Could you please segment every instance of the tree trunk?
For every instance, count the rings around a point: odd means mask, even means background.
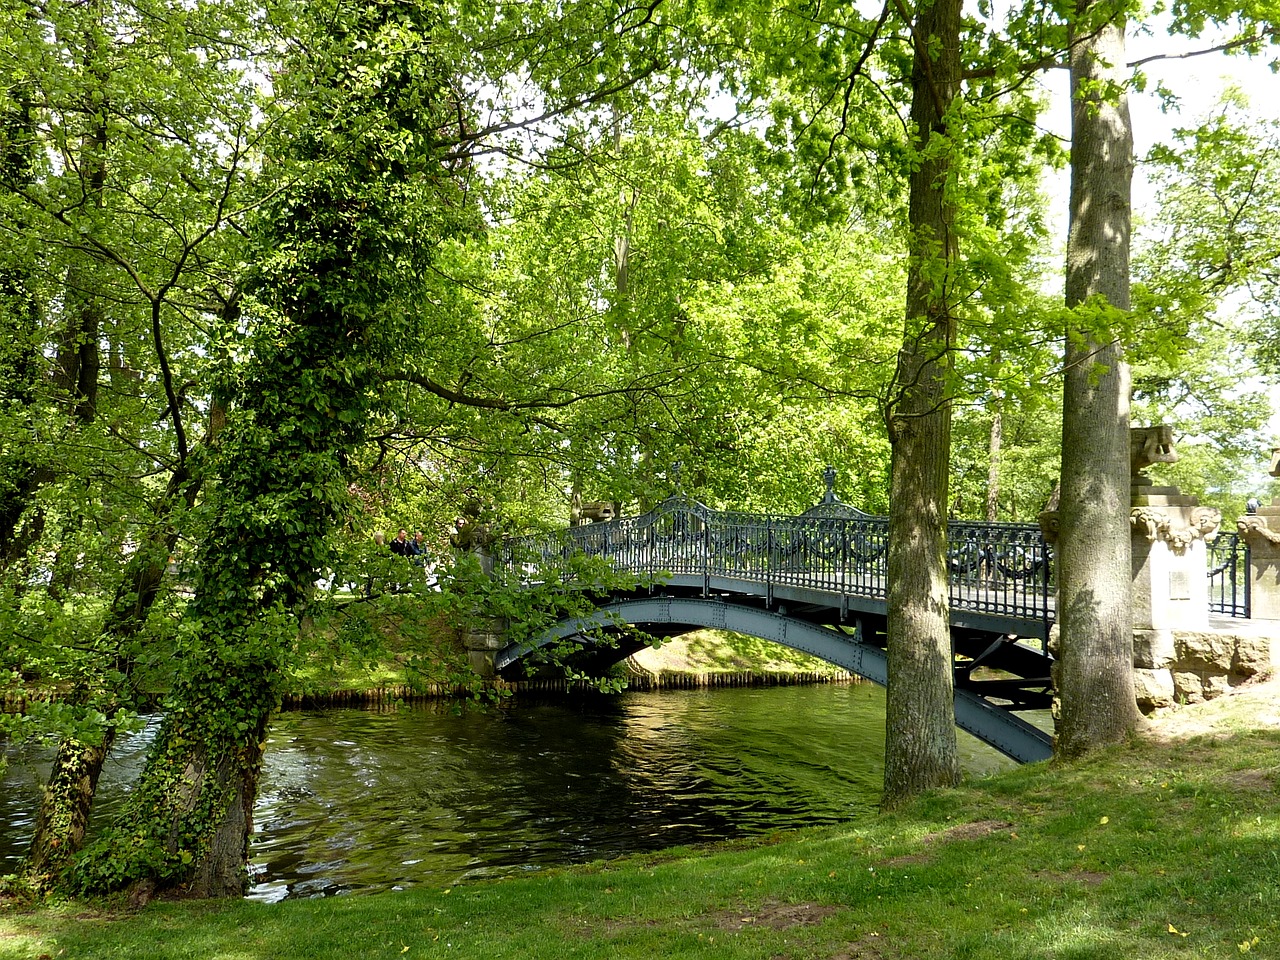
[[[63,321],[53,365],[53,383],[76,420],[83,424],[95,421],[100,360],[98,343],[104,311],[93,266],[85,257],[67,268],[63,291]],[[83,59],[86,72],[96,80],[84,105],[86,116],[92,118],[80,142],[79,166],[83,174],[83,205],[88,212],[80,226],[85,231],[96,229],[92,218],[102,209],[106,180],[106,156],[109,139],[104,106],[110,72],[103,46],[104,41],[95,23],[85,30]],[[57,476],[48,466],[33,465],[20,476],[9,497],[0,498],[0,560],[7,566],[20,559],[43,532],[46,518],[38,508],[21,529],[23,517],[39,489]],[[54,563],[54,577],[49,590],[56,597],[66,589],[73,576],[71,562]],[[101,20],[101,0],[94,0],[93,6]]]
[[[906,330],[886,419],[892,449],[888,565],[888,679],[884,807],[891,808],[926,789],[956,784],[959,778],[949,617],[946,535],[951,417],[949,397],[955,327],[947,297],[946,268],[956,257],[953,200],[946,194],[950,158],[935,137],[945,137],[948,111],[960,87],[959,37],[961,0],[926,0],[915,15],[912,120],[921,156],[910,180],[910,243],[906,307]]]
[[[226,674],[197,692],[189,684],[175,694],[183,709],[166,714],[140,781],[134,809],[147,810],[147,854],[140,858],[149,868],[132,877],[131,895],[135,902],[144,902],[158,890],[195,898],[242,897],[248,890],[248,876],[245,868],[267,728],[274,703],[274,684],[265,698],[255,670],[235,675]],[[245,702],[230,705],[226,698],[243,691],[251,693]],[[209,664],[221,670],[224,664]]]
[[[95,420],[99,369],[99,337],[103,316],[103,308],[92,261],[86,258],[73,263],[67,272],[63,301],[65,322],[58,347],[54,381],[72,402],[75,415],[82,423]],[[92,118],[80,144],[80,161],[87,221],[80,228],[86,231],[96,230],[94,218],[103,209],[107,170],[108,129],[106,103],[109,97],[110,68],[101,23],[104,18],[102,0],[92,0],[93,15],[88,20],[83,37],[85,70],[96,82],[89,87],[84,105],[86,116]]]
[[[0,267],[0,322],[4,331],[4,342],[0,344],[0,399],[21,422],[17,429],[33,434],[35,426],[32,414],[43,364],[40,357],[41,311],[35,290],[34,264],[17,261]],[[23,518],[45,471],[21,441],[0,455],[0,572],[25,555],[38,532],[33,522],[23,529]],[[36,133],[31,89],[17,84],[8,91],[11,107],[0,111],[0,176],[6,184],[20,185],[32,182],[31,166],[36,150]]]
[[[1124,89],[1125,25],[1122,19],[1090,24],[1091,0],[1080,5],[1071,56],[1072,104],[1072,172],[1066,278],[1067,307],[1089,306],[1069,321],[1066,333],[1064,403],[1058,548],[1059,716],[1055,749],[1058,757],[1072,757],[1127,736],[1140,722],[1134,694],[1131,598],[1129,436],[1130,378],[1123,348],[1105,314],[1092,304],[1129,310],[1130,187],[1133,163],[1131,126]]]
[[[91,744],[67,737],[59,745],[37,814],[29,853],[22,870],[29,883],[37,890],[51,889],[73,857],[83,846],[93,799],[100,774],[113,740],[113,730],[108,728],[101,743]]]
[[[118,685],[107,693],[107,701],[95,704],[109,717],[101,744],[91,744],[69,736],[60,742],[36,817],[36,825],[23,870],[28,882],[39,891],[54,887],[74,854],[82,848],[100,773],[113,743],[118,712],[136,706],[129,682],[133,667],[128,641],[140,634],[162,585],[169,555],[177,541],[177,531],[168,520],[181,503],[189,511],[197,499],[200,484],[181,465],[171,476],[157,512],[161,520],[146,543],[129,559],[102,628],[105,648],[116,651],[112,669]]]
[[[985,518],[988,523],[998,522],[999,516],[1000,490],[1000,471],[1003,441],[1003,391],[993,390],[991,394],[991,402],[992,420],[989,433],[989,457],[988,476],[985,503]]]

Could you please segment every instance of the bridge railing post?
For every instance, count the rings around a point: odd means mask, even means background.
[[[1040,584],[1039,599],[1043,628],[1041,639],[1041,647],[1042,653],[1048,654],[1049,637],[1052,623],[1050,604],[1052,575],[1051,562],[1051,545],[1041,530],[1039,539],[1041,580]]]
[[[771,516],[766,519],[766,605],[771,608],[774,600],[774,587],[775,555],[773,520]]]
[[[648,571],[649,581],[651,584],[655,582],[656,572],[656,561],[655,522],[651,519],[646,529],[646,549],[648,561]]]
[[[709,519],[703,523],[703,556],[702,560],[703,586],[703,596],[707,597],[710,593],[711,561],[711,523]]]

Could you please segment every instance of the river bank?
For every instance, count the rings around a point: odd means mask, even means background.
[[[858,677],[827,662],[761,639],[718,631],[700,630],[664,642],[660,647],[643,649],[617,666],[615,675],[625,680],[626,688],[636,691],[762,686],[783,686],[858,681]],[[480,689],[475,679],[458,677],[464,660],[460,646],[452,679],[408,682],[404,665],[393,658],[364,669],[305,676],[305,685],[285,692],[281,705],[286,709],[381,705],[410,700],[476,696]],[[545,695],[593,689],[590,683],[549,676],[497,683],[496,687],[509,693]]]
[[[72,956],[89,960],[174,960],[217,956],[237,960],[347,960],[351,957],[620,958],[876,958],[1180,958],[1280,953],[1280,684],[1249,683],[1214,701],[1160,712],[1136,739],[1073,764],[1034,764],[925,796],[902,812],[865,821],[708,846],[683,848],[523,877],[368,896],[291,901],[275,905],[163,903],[129,914],[102,904],[65,904],[33,911],[9,902],[0,916],[0,959]]]

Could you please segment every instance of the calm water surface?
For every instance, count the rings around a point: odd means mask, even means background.
[[[666,847],[850,820],[874,813],[883,779],[884,689],[869,684],[660,692],[517,705],[501,711],[455,710],[444,704],[416,705],[382,713],[353,709],[289,712],[277,718],[269,740],[251,855],[256,883],[250,896],[264,900],[398,889],[421,883],[443,885]],[[0,873],[12,870],[30,836],[32,808],[45,767],[39,756],[12,751],[0,792]],[[115,752],[100,788],[100,817],[119,804],[145,752],[145,734]],[[969,775],[982,775],[1014,765],[993,750],[961,732],[962,760]]]

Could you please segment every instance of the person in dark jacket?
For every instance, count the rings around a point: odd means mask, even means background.
[[[408,540],[405,528],[400,528],[396,536],[389,546],[393,554],[408,558],[413,557],[413,544]]]

